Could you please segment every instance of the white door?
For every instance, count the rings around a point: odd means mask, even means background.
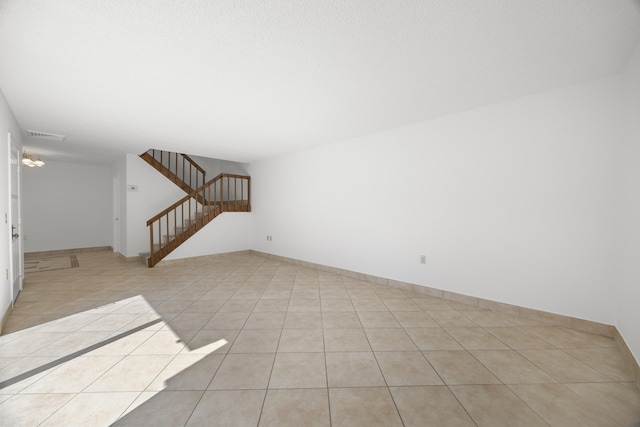
[[[8,180],[9,184],[10,202],[10,214],[9,223],[11,224],[12,234],[10,250],[10,257],[11,261],[9,271],[9,281],[11,284],[11,295],[12,303],[15,301],[22,287],[23,268],[20,236],[21,232],[20,203],[20,175],[19,164],[20,158],[19,151],[11,139],[11,133],[8,133],[9,165],[9,175]]]

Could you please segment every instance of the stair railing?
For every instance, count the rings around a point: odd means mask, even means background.
[[[195,190],[204,185],[206,181],[206,171],[196,163],[192,158],[185,154],[153,149],[151,149],[139,156],[149,163],[157,169],[173,182],[188,192]]]
[[[147,221],[150,233],[150,255],[147,262],[148,266],[152,267],[222,212],[250,212],[250,176],[223,173],[212,179],[155,216]]]

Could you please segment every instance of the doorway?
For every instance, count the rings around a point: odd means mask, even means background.
[[[11,133],[8,133],[9,167],[8,178],[10,198],[10,205],[8,222],[11,224],[11,244],[9,250],[10,261],[9,272],[9,282],[11,285],[11,296],[12,306],[22,288],[23,274],[23,263],[21,239],[22,229],[21,231],[20,198],[20,151],[13,141]]]

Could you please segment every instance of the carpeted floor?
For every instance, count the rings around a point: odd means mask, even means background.
[[[76,255],[67,256],[47,257],[37,259],[25,260],[24,265],[25,274],[47,271],[79,267],[78,259]]]

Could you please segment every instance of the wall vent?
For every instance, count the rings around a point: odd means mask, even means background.
[[[27,130],[28,135],[31,137],[41,139],[45,139],[49,140],[63,142],[67,136],[37,131],[31,130]]]

